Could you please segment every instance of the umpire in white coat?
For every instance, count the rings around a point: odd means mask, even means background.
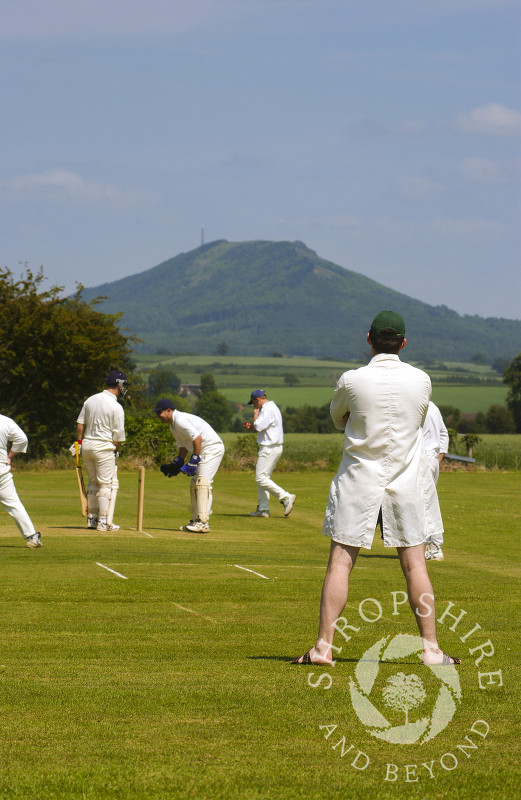
[[[385,546],[396,547],[407,585],[409,603],[415,615],[421,641],[419,647],[425,665],[451,665],[460,661],[442,652],[437,643],[433,592],[424,557],[424,543],[429,535],[441,535],[443,528],[437,495],[422,440],[422,428],[431,392],[430,378],[426,373],[400,361],[399,353],[406,344],[404,320],[393,311],[382,311],[374,319],[367,337],[373,357],[367,366],[344,373],[338,382],[331,405],[331,415],[336,427],[345,431],[343,459],[330,488],[323,530],[331,539],[330,557],[322,591],[318,637],[313,648],[292,663],[332,664],[333,637],[348,596],[349,577],[361,547],[370,549],[379,517]]]
[[[18,497],[11,472],[11,462],[17,454],[26,452],[28,444],[27,436],[19,426],[9,417],[0,414],[0,502],[5,510],[10,514],[29,548],[38,548],[42,546],[41,535],[36,530],[25,508]]]
[[[191,478],[190,487],[192,518],[186,525],[179,527],[184,532],[205,533],[210,531],[209,522],[212,506],[212,488],[213,480],[224,455],[224,445],[221,439],[211,426],[199,416],[176,410],[172,401],[166,398],[157,401],[154,411],[162,423],[168,424],[178,447],[178,453],[171,463],[161,465],[161,471],[167,477],[173,477],[181,472]],[[189,462],[184,463],[188,453],[192,453]]]

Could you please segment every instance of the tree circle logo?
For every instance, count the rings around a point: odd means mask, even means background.
[[[462,695],[458,674],[454,666],[422,665],[422,669],[430,671],[439,685],[436,697],[427,715],[412,720],[414,709],[424,705],[429,698],[421,677],[416,674],[406,674],[402,671],[390,676],[382,691],[375,686],[380,670],[381,663],[418,654],[421,659],[423,649],[421,637],[407,634],[398,634],[391,639],[387,636],[375,643],[365,652],[355,668],[355,680],[350,679],[350,696],[355,713],[371,735],[394,744],[424,743],[432,739],[449,724],[457,708],[456,702],[461,702]],[[378,694],[381,698],[380,704],[404,714],[404,723],[393,726],[374,704]]]

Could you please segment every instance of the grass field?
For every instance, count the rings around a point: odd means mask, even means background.
[[[432,399],[438,405],[451,405],[467,413],[475,414],[479,411],[486,412],[492,404],[506,405],[507,386],[467,386],[439,385],[433,384]],[[299,407],[303,405],[320,406],[330,403],[334,386],[276,386],[269,390],[260,382],[260,388],[266,388],[270,397],[283,409],[290,407]],[[244,404],[248,402],[248,392],[243,389],[226,387],[220,390],[230,402]],[[251,383],[254,387],[258,385]]]
[[[257,502],[252,474],[222,472],[216,477],[212,532],[204,536],[176,531],[188,518],[188,481],[166,480],[156,470],[146,473],[144,532],[136,532],[137,474],[122,472],[117,518],[123,529],[113,535],[87,531],[78,510],[74,471],[16,474],[18,491],[42,532],[44,548],[28,551],[6,513],[0,518],[2,678],[0,797],[28,800],[159,800],[173,798],[268,800],[379,798],[503,798],[517,796],[519,783],[519,642],[513,635],[520,613],[519,568],[519,473],[447,473],[440,476],[439,490],[446,530],[445,561],[429,563],[437,598],[438,619],[448,610],[463,617],[456,627],[447,614],[439,627],[440,645],[464,659],[457,671],[462,691],[452,718],[436,736],[426,743],[390,744],[372,735],[354,712],[348,685],[364,652],[384,637],[417,632],[405,604],[393,611],[392,598],[404,585],[394,551],[385,551],[377,538],[372,551],[363,551],[355,568],[346,618],[357,630],[344,646],[333,669],[289,666],[290,657],[303,653],[313,642],[328,543],[319,532],[331,473],[284,473],[280,482],[298,494],[295,509],[286,520],[276,504],[269,520],[247,518]],[[438,677],[410,657],[379,664],[377,686],[400,670],[422,675],[431,709],[440,684]],[[385,710],[400,725],[403,713]],[[485,656],[475,648],[489,640]]]
[[[484,413],[488,410],[491,405],[506,405],[506,400],[508,389],[505,385],[501,386],[475,386],[437,385],[433,382],[432,399],[438,406],[443,405],[449,405],[458,408],[465,413],[476,413],[480,411]]]
[[[346,370],[359,367],[360,363],[296,357],[211,356],[157,356],[146,354],[135,354],[137,369],[145,374],[154,369],[163,369],[175,372],[184,383],[198,383],[203,372],[213,373],[218,388],[231,403],[246,404],[252,388],[264,388],[282,409],[306,405],[321,406],[330,402],[333,389],[339,376]],[[431,369],[424,367],[431,376],[433,385],[433,401],[439,405],[451,405],[466,413],[486,412],[492,404],[505,404],[508,389],[490,366],[448,362],[441,371],[435,364]],[[288,374],[298,378],[299,383],[293,386],[286,385],[285,379]],[[497,381],[497,385],[482,385],[482,379]],[[466,382],[476,379],[474,384]]]

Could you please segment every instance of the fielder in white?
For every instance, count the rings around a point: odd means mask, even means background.
[[[433,402],[429,401],[428,409],[423,426],[423,440],[428,461],[435,484],[438,480],[441,462],[448,451],[449,436],[440,411]],[[430,560],[443,560],[443,553],[441,549],[443,538],[441,534],[435,534],[428,537],[425,544],[425,559]]]
[[[195,415],[176,410],[171,400],[164,398],[157,402],[154,411],[162,423],[168,424],[178,446],[178,453],[171,463],[161,465],[161,472],[167,477],[172,477],[182,473],[191,477],[190,490],[192,517],[189,523],[179,528],[186,532],[205,533],[210,531],[209,522],[212,505],[212,483],[224,455],[224,444],[218,435],[206,421]],[[189,463],[184,463],[188,453],[192,453]]]
[[[127,392],[127,377],[122,371],[112,371],[107,377],[105,390],[88,398],[84,403],[77,421],[77,440],[81,447],[82,458],[88,477],[87,499],[88,503],[88,528],[100,531],[118,530],[119,526],[113,524],[113,517],[118,487],[116,458],[120,444],[125,441],[124,412],[118,401],[118,397],[124,397]],[[71,448],[71,453],[75,453],[74,444]]]
[[[248,516],[269,518],[269,494],[274,495],[284,507],[284,516],[289,516],[296,499],[296,495],[290,493],[271,480],[272,473],[283,452],[283,426],[281,413],[276,404],[268,399],[264,390],[253,390],[248,404],[254,406],[253,421],[244,423],[245,430],[256,430],[259,448],[256,469],[256,478],[258,497],[258,507]]]
[[[332,419],[337,429],[344,430],[343,456],[337,473],[331,484],[322,532],[331,538],[330,556],[322,591],[318,637],[314,646],[302,656],[293,659],[292,663],[334,665],[333,653],[343,649],[333,646],[334,631],[343,631],[337,625],[347,601],[351,572],[361,548],[371,548],[379,514],[385,547],[395,547],[406,582],[409,601],[422,641],[424,664],[445,666],[460,663],[460,659],[442,652],[437,641],[434,593],[425,562],[424,543],[428,536],[443,531],[443,527],[436,489],[431,476],[422,439],[422,427],[431,393],[431,382],[428,374],[400,361],[399,354],[406,344],[404,319],[396,312],[382,311],[373,320],[367,339],[371,349],[372,359],[367,366],[345,372],[338,381],[330,408]]]
[[[9,417],[0,414],[0,502],[5,510],[10,514],[29,548],[38,548],[42,546],[41,535],[36,530],[29,516],[19,498],[16,490],[11,472],[11,464],[16,455],[27,451],[28,439],[22,429]]]

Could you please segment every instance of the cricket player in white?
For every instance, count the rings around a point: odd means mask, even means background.
[[[449,439],[448,432],[439,409],[433,402],[429,401],[427,412],[423,426],[423,440],[428,462],[436,485],[439,475],[440,465],[445,455],[448,451]],[[441,548],[442,540],[441,535],[433,535],[428,537],[425,543],[425,559],[430,560],[443,560],[443,553]]]
[[[210,531],[209,525],[212,503],[212,483],[224,455],[224,444],[218,435],[208,423],[199,416],[176,410],[171,400],[164,398],[157,401],[154,411],[162,423],[168,424],[178,446],[178,453],[171,463],[162,465],[161,470],[166,477],[173,477],[181,472],[191,478],[190,489],[192,517],[188,524],[179,528],[186,532],[205,533]],[[189,462],[185,463],[188,452],[192,454]]]
[[[322,533],[331,538],[330,556],[321,596],[319,630],[315,645],[303,655],[292,660],[293,664],[310,664],[333,665],[333,638],[347,600],[352,571],[361,547],[371,549],[379,514],[385,547],[395,547],[406,582],[408,598],[420,634],[423,665],[446,666],[460,663],[460,658],[443,653],[437,641],[434,593],[425,562],[424,545],[428,535],[444,532],[435,485],[431,476],[422,439],[422,427],[431,393],[431,381],[426,373],[400,360],[399,354],[406,344],[404,319],[397,312],[383,310],[374,318],[366,338],[371,348],[372,359],[367,366],[345,372],[338,381],[330,408],[332,419],[337,429],[344,430],[343,456],[330,488]]]
[[[268,399],[264,390],[253,390],[248,404],[254,406],[253,423],[247,421],[244,425],[246,430],[256,430],[259,448],[256,469],[256,478],[258,497],[258,505],[256,510],[249,515],[253,517],[262,517],[269,518],[269,494],[274,495],[284,507],[284,516],[289,516],[296,499],[296,495],[290,493],[271,480],[271,475],[283,452],[283,426],[281,413],[276,404]]]
[[[16,490],[11,472],[11,463],[17,453],[23,453],[27,452],[28,439],[22,429],[9,417],[0,414],[0,502],[5,510],[11,515],[28,547],[34,549],[42,546],[40,533],[36,531],[30,518],[19,498]]]
[[[124,397],[127,391],[127,379],[125,373],[113,370],[107,377],[105,390],[92,396],[85,401],[77,420],[77,440],[81,447],[82,456],[88,477],[87,499],[88,503],[88,528],[104,531],[120,529],[111,522],[113,514],[118,485],[117,477],[116,458],[120,444],[125,441],[124,412],[118,401],[119,396]],[[71,453],[75,450],[73,445]]]

